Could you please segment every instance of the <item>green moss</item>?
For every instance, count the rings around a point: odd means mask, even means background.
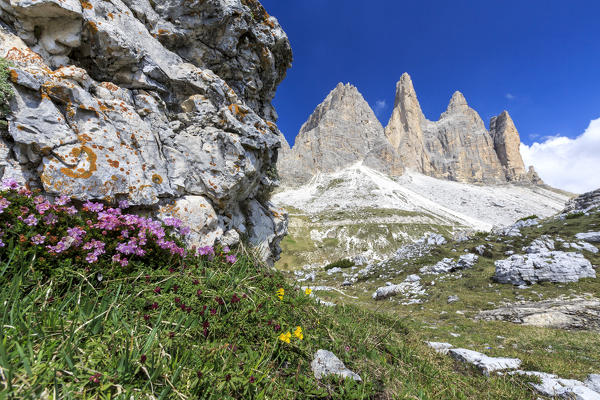
[[[0,129],[6,129],[7,125],[7,121],[6,119],[10,112],[9,100],[14,95],[12,86],[9,81],[10,77],[10,73],[8,68],[11,64],[5,59],[0,57]]]
[[[348,259],[341,259],[339,260],[329,264],[324,267],[324,270],[329,270],[335,268],[340,268],[344,269],[353,267],[355,264],[354,262]]]

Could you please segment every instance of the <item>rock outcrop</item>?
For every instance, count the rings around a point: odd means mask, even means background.
[[[492,119],[489,132],[478,113],[469,106],[463,94],[457,91],[453,95],[446,110],[437,121],[428,121],[422,111],[410,76],[404,73],[396,86],[395,104],[388,124],[384,130],[386,142],[382,140],[380,125],[369,106],[353,86],[340,84],[315,111],[303,126],[290,153],[279,162],[279,168],[286,183],[294,185],[304,183],[317,173],[334,171],[359,161],[389,175],[399,175],[406,169],[437,178],[466,182],[493,184],[510,182],[543,183],[532,168],[526,172],[519,150],[520,138],[514,124],[507,111]],[[335,98],[344,98],[344,101],[335,102]]]
[[[600,300],[593,298],[579,298],[559,298],[542,301],[524,301],[505,305],[499,308],[491,310],[485,310],[478,313],[475,319],[484,321],[502,320],[525,325],[568,329],[589,330],[600,331]]]
[[[507,111],[503,111],[500,115],[493,117],[490,122],[490,133],[493,139],[496,153],[505,171],[507,181],[520,181],[527,178],[527,173],[519,150],[520,144],[520,137],[512,119]]]
[[[401,161],[385,137],[383,128],[372,110],[357,89],[353,85],[340,83],[328,95],[303,125],[290,152],[282,155],[278,168],[284,180],[302,184],[319,172],[333,172],[343,166],[351,165],[358,162],[364,162],[367,166],[390,175],[401,175],[403,171]]]
[[[51,196],[69,195],[79,199],[126,200],[161,216],[178,216],[191,226],[193,243],[207,246],[224,237],[227,243],[235,242],[242,235],[261,248],[266,259],[272,260],[279,253],[278,244],[286,230],[286,215],[266,200],[276,182],[268,176],[276,161],[281,136],[275,124],[276,114],[270,102],[292,59],[290,45],[276,18],[270,17],[256,0],[216,0],[197,2],[129,0],[101,1],[56,0],[24,1],[0,0],[0,56],[10,60],[15,95],[11,102],[8,133],[0,142],[3,177],[12,177]]]
[[[572,199],[566,204],[565,208],[561,213],[583,213],[594,212],[600,210],[600,189],[585,193]]]

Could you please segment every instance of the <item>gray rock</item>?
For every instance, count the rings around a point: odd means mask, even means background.
[[[575,236],[577,239],[582,240],[589,242],[596,243],[600,243],[600,232],[588,232],[586,233],[577,233]]]
[[[373,293],[372,298],[375,300],[381,300],[390,297],[398,295],[402,295],[407,298],[413,298],[410,300],[417,300],[415,297],[424,295],[426,293],[420,283],[420,280],[412,280],[414,277],[419,277],[416,275],[410,275],[408,279],[401,283],[396,285],[392,284],[386,286],[380,287]],[[410,278],[411,280],[407,280]]]
[[[327,350],[320,349],[315,354],[314,358],[311,363],[312,370],[316,379],[321,379],[326,376],[331,375],[337,375],[346,378],[351,378],[356,381],[362,381],[361,377],[357,374],[345,367],[344,363],[331,352]]]
[[[478,260],[478,256],[474,254],[466,254],[460,256],[457,262],[450,258],[445,258],[432,266],[426,266],[421,268],[420,272],[424,274],[439,274],[453,272],[458,270],[462,270],[468,268],[472,268]]]
[[[523,255],[513,255],[504,260],[497,260],[495,263],[496,268],[494,278],[498,283],[509,283],[515,285],[523,285],[541,282],[575,282],[583,278],[595,278],[596,274],[590,262],[579,253],[556,251],[546,251],[548,252],[535,253]]]
[[[475,251],[481,256],[485,253],[486,247],[485,245],[480,245],[475,247]]]
[[[593,211],[600,209],[600,189],[585,193],[568,201],[562,213],[585,213]]]
[[[527,325],[555,328],[589,330],[600,331],[600,300],[593,298],[577,298],[571,299],[558,298],[548,300],[533,302],[519,302],[506,305],[497,309],[481,311],[475,318],[477,320],[484,320],[489,321],[496,320],[500,320]]]
[[[596,255],[599,251],[597,247],[591,244],[586,242],[570,243],[564,242],[562,245],[563,248],[572,249],[579,251],[586,251],[590,252]]]
[[[371,108],[354,85],[339,83],[317,107],[309,118],[302,126],[295,140],[294,147],[278,161],[278,170],[286,183],[294,185],[305,183],[318,172],[333,172],[343,167],[362,162],[372,168],[390,175],[402,175],[403,168],[398,156],[385,137],[383,128]]]
[[[590,374],[586,379],[583,384],[590,389],[596,392],[600,393],[600,374]]]
[[[460,300],[459,296],[455,295],[450,295],[452,296],[448,296],[447,303],[450,304],[456,302],[458,302]]]
[[[471,350],[461,348],[457,349],[449,349],[449,355],[459,361],[471,364],[478,368],[484,375],[488,376],[491,372],[518,368],[521,364],[521,360],[514,358],[490,357],[482,353]]]
[[[3,178],[11,177],[51,196],[66,194],[81,200],[102,199],[113,202],[126,199],[133,205],[162,217],[177,216],[193,229],[189,244],[206,245],[237,242],[239,235],[245,235],[270,264],[279,256],[279,243],[287,229],[287,215],[266,201],[277,182],[268,177],[275,166],[281,135],[274,123],[277,116],[271,104],[277,86],[283,78],[292,58],[289,41],[275,18],[269,16],[260,3],[223,0],[200,2],[160,1],[154,5],[142,0],[113,1],[89,0],[84,8],[78,0],[0,1],[0,15],[5,25],[0,26],[0,55],[13,63],[11,76],[15,94],[10,103],[9,138],[0,140]]]
[[[448,354],[449,350],[454,347],[452,344],[444,342],[426,342],[427,345],[432,348],[438,353],[443,354]]]
[[[513,374],[532,376],[538,377],[541,381],[541,383],[531,383],[532,387],[539,393],[545,396],[556,397],[567,399],[588,400],[600,400],[600,393],[597,392],[587,387],[581,381],[570,379],[562,379],[555,375],[536,371],[512,371]]]

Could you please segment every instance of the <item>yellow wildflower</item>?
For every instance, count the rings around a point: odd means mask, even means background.
[[[295,335],[298,339],[303,340],[303,336],[302,329],[300,326],[297,326],[294,332],[294,337]]]
[[[288,330],[288,332],[280,334],[278,339],[286,343],[290,343],[291,334]]]
[[[312,289],[308,288],[305,289],[305,294],[308,295],[310,295],[312,293]]]
[[[283,299],[285,292],[283,288],[279,288],[277,291],[277,296],[278,296],[280,300],[284,300]]]

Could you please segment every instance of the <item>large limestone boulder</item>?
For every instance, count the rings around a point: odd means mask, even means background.
[[[497,282],[518,285],[523,285],[541,282],[553,282],[558,283],[575,282],[583,278],[596,278],[596,273],[591,264],[582,254],[575,252],[554,251],[554,242],[550,239],[543,237],[535,240],[530,246],[524,248],[526,255],[515,254],[504,260],[495,260],[495,271],[494,278]]]
[[[161,216],[178,216],[191,226],[193,244],[212,245],[227,233],[228,241],[247,232],[252,242],[266,248],[265,259],[272,261],[285,230],[285,215],[273,210],[266,198],[276,183],[269,175],[277,159],[281,135],[274,123],[276,115],[271,105],[275,90],[291,63],[291,51],[287,37],[275,19],[255,0],[214,0],[202,2],[127,0],[80,2],[76,0],[0,1],[0,56],[10,60],[15,95],[11,102],[8,136],[0,140],[2,177],[13,177],[52,196],[64,194],[80,199],[128,200]]]

